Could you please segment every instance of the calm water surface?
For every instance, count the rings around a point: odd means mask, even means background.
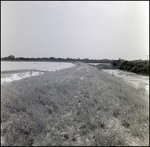
[[[40,70],[49,71],[53,71],[65,68],[68,68],[74,66],[74,64],[73,63],[59,62],[16,62],[2,61],[1,64],[1,71],[17,70],[31,69]]]

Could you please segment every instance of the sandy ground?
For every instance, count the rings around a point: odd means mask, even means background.
[[[7,73],[3,74],[2,75],[1,80],[1,84],[3,84],[5,82],[11,82],[15,80],[19,80],[27,77],[36,76],[44,73],[39,71],[34,72],[36,71],[30,71],[28,72],[15,73],[13,74],[9,73],[5,74]]]
[[[99,65],[100,64],[101,65],[103,64],[108,65],[112,65],[109,63],[87,63],[90,65]]]
[[[103,69],[103,71],[104,71],[111,74],[112,75],[116,76],[120,78],[129,83],[136,88],[139,88],[140,86],[142,87],[143,85],[143,89],[144,87],[146,91],[149,95],[149,77],[147,76],[138,75],[135,73],[131,72],[123,71],[116,69]]]

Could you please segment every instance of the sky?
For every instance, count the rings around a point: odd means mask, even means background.
[[[32,57],[36,58],[38,57],[75,58],[104,59],[120,59],[132,60],[141,59],[146,60],[149,53],[149,1],[75,1],[1,1],[1,57],[6,57],[13,54],[16,57]]]

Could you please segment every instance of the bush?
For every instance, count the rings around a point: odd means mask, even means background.
[[[148,74],[149,74],[149,62],[144,60],[141,60],[127,61],[128,60],[124,61],[120,64],[119,69],[121,70],[125,70],[130,71],[135,73]]]
[[[137,67],[136,66],[132,67],[133,68],[129,71],[136,73],[137,71]]]
[[[129,71],[130,71],[132,67],[131,66],[127,66],[126,70]]]

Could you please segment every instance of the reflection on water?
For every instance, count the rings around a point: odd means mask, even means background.
[[[104,69],[102,70],[106,72],[114,75],[121,78],[126,81],[130,83],[135,87],[138,88],[142,83],[148,93],[149,95],[149,76],[146,76],[138,75],[135,73],[124,71],[123,71],[116,69]]]

